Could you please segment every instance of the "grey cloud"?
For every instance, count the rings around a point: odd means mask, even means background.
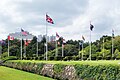
[[[17,2],[17,1],[15,2],[17,5],[18,10],[17,11],[24,15],[25,15],[33,13],[35,15],[45,16],[45,13],[48,12],[48,14],[52,15],[52,17],[57,26],[64,26],[72,24],[72,19],[76,18],[79,15],[84,13],[88,5],[88,1],[86,0],[67,0],[63,1],[59,0],[50,0],[52,1],[44,0],[35,0],[31,2]],[[44,25],[44,20],[46,19],[42,18],[40,20],[41,24],[43,23]],[[29,19],[30,23],[32,20],[30,21]],[[26,23],[28,22],[27,20]],[[34,21],[36,21],[35,19]]]

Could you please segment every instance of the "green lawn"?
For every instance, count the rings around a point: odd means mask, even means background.
[[[53,80],[53,79],[45,77],[38,75],[30,73],[27,72],[14,69],[2,66],[0,66],[0,80]]]
[[[44,61],[30,60],[12,60],[15,61],[20,62],[18,61],[23,62],[31,62],[40,63],[44,63],[57,64],[64,64],[69,65],[78,64],[82,64],[95,65],[107,65],[111,64],[112,65],[120,65],[120,60],[106,60],[92,61]]]

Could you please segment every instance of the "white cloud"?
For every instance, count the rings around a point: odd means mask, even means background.
[[[48,2],[48,0],[2,0],[0,4],[0,16],[1,14],[0,23],[0,34],[1,38],[0,39],[4,38],[5,39],[8,34],[12,32],[20,31],[20,29],[21,27],[33,34],[37,36],[37,35],[41,34],[45,34],[45,13],[48,12],[48,13],[53,19],[55,23],[54,25],[48,24],[48,35],[55,35],[55,32],[57,32],[66,39],[81,39],[82,34],[86,39],[86,41],[89,41],[89,36],[90,32],[89,27],[90,20],[95,27],[92,33],[92,41],[96,41],[95,40],[100,38],[103,35],[111,35],[111,30],[114,29],[116,35],[119,35],[120,33],[119,24],[120,26],[119,18],[120,20],[120,4],[119,6],[120,1],[118,0],[74,0],[65,0],[64,3],[60,0],[52,0]]]

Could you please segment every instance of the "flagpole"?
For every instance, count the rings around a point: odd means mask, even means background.
[[[22,31],[21,33],[21,61],[22,59]]]
[[[24,59],[26,56],[26,45],[24,45]]]
[[[26,56],[26,45],[25,47],[25,58]]]
[[[36,55],[38,58],[38,37],[37,40],[37,50]]]
[[[9,56],[9,38],[8,40],[8,58]]]
[[[80,41],[79,43],[79,59],[80,57]]]
[[[104,36],[103,38],[103,59],[104,57]]]
[[[48,48],[47,41],[47,20],[46,23],[46,62],[48,60],[47,57]],[[46,12],[46,14],[47,14],[47,13]]]
[[[83,59],[83,46],[84,40],[82,43],[82,61]]]
[[[89,57],[91,61],[91,29],[90,31],[90,50]]]
[[[0,58],[1,60],[1,56],[2,52],[1,54],[2,49],[1,42],[0,44]]]
[[[64,52],[63,43],[62,46],[62,57],[64,57]]]
[[[114,48],[114,41],[113,36],[114,32],[112,30],[112,56],[113,58]]]
[[[58,55],[58,51],[57,46],[58,48],[57,41],[57,37],[56,39],[56,58]]]

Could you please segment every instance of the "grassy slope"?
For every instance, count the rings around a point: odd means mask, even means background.
[[[14,60],[18,62],[20,61],[21,62],[32,62],[41,63],[41,62],[45,63],[56,64],[60,64],[58,63],[63,64],[71,65],[72,63],[72,65],[75,64],[82,64],[95,65],[110,65],[108,64],[115,65],[120,65],[120,60],[106,60],[92,61],[42,61],[28,60]]]
[[[5,67],[4,66],[0,66],[0,80],[52,80],[52,79],[38,75],[26,72],[14,69]]]

